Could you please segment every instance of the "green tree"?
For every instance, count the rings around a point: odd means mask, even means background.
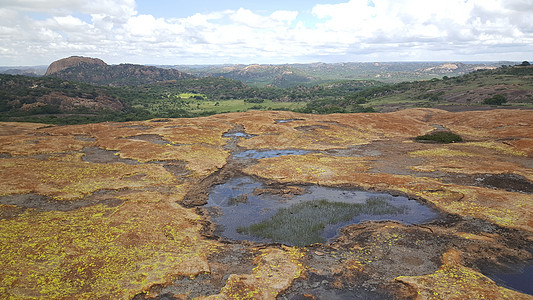
[[[507,102],[507,100],[505,96],[501,94],[498,94],[484,100],[483,102],[484,104],[493,105],[502,105]]]

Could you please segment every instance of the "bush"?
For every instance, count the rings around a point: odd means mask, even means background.
[[[497,94],[490,98],[485,99],[483,102],[484,104],[491,105],[502,105],[507,102],[507,100],[505,96],[500,94]]]
[[[450,143],[461,142],[462,138],[458,135],[454,133],[447,131],[436,131],[438,132],[431,133],[424,135],[416,137],[417,142],[418,141],[426,141],[440,143]]]

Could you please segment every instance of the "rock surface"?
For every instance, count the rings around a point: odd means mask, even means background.
[[[61,59],[54,62],[49,66],[45,74],[47,76],[57,73],[68,68],[78,66],[82,64],[92,65],[97,66],[104,66],[108,65],[102,60],[97,58],[84,57],[78,56],[72,56],[67,58]]]
[[[0,123],[0,266],[0,299],[193,299],[430,299],[499,298],[529,299],[533,296],[508,290],[489,279],[482,271],[491,268],[504,269],[526,264],[533,259],[533,206],[530,187],[533,176],[531,141],[533,137],[533,111],[525,110],[452,113],[433,109],[414,109],[384,114],[308,115],[282,111],[233,113],[200,118],[62,126],[16,123]],[[313,184],[402,194],[432,205],[443,217],[430,223],[415,225],[389,221],[371,221],[344,227],[333,242],[302,247],[224,240],[216,235],[216,228],[202,199],[211,187],[244,173],[262,181],[265,187],[257,193],[282,194],[289,202],[292,194],[301,194],[303,188]],[[464,142],[449,144],[417,143],[414,137],[433,131],[436,125],[462,135]],[[237,161],[232,154],[255,149],[288,150],[296,147],[313,153]],[[241,131],[249,138],[228,137],[227,132]],[[498,185],[491,184],[489,178],[498,178]]]

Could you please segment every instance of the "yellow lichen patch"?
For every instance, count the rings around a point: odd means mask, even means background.
[[[475,154],[463,151],[446,148],[434,148],[436,149],[431,149],[414,151],[409,153],[411,156],[418,157],[471,157],[475,155]]]
[[[490,235],[488,234],[478,235],[470,233],[462,232],[458,232],[456,235],[460,237],[468,240],[472,240],[490,242],[495,242],[495,239],[492,237],[487,235]],[[494,235],[492,236],[496,236],[498,235]]]
[[[159,145],[140,140],[116,139],[109,139],[99,145],[109,150],[115,150],[119,151],[118,155],[122,158],[129,159],[133,159],[143,163],[151,161],[160,161],[177,160],[187,162],[187,169],[196,172],[196,175],[201,176],[207,175],[221,167],[226,163],[226,159],[230,154],[222,148],[215,148],[199,144],[178,146],[168,145]]]
[[[223,133],[234,127],[231,123],[211,120],[207,118],[199,118],[194,120],[188,119],[176,119],[171,122],[165,123],[165,126],[158,126],[144,132],[142,134],[155,134],[160,135],[174,144],[204,144],[221,147],[225,145],[226,141],[222,137]]]
[[[323,150],[339,148],[344,148],[356,145],[366,144],[373,139],[378,139],[377,135],[372,134],[332,124],[326,124],[310,121],[296,121],[288,123],[270,125],[271,128],[266,129],[268,133],[249,130],[247,126],[246,131],[259,136],[253,138],[244,140],[239,143],[240,146],[253,149],[278,149],[293,148],[311,150]]]
[[[451,113],[444,113],[438,114],[433,117],[432,122],[443,125],[460,135],[468,135],[476,137],[495,138],[533,138],[533,132],[531,129],[533,126],[533,111],[529,110],[492,110],[488,111],[474,111]]]
[[[533,205],[530,195],[477,187],[465,187],[453,185],[442,185],[442,192],[423,191],[416,193],[421,197],[431,202],[441,209],[450,213],[479,218],[484,219],[505,227],[514,228],[533,232],[533,222],[531,218],[533,214]],[[451,197],[444,197],[447,193]]]
[[[460,264],[460,253],[455,250],[450,250],[443,255],[443,264],[439,270],[432,274],[421,276],[401,276],[396,278],[396,280],[404,283],[415,289],[418,293],[417,299],[515,299],[533,299],[533,296],[527,295],[498,286],[493,281],[482,274],[472,269],[465,267]]]
[[[434,129],[424,121],[430,115],[445,112],[441,110],[431,109],[409,109],[396,112],[377,114],[337,114],[326,116],[318,116],[329,121],[335,121],[342,125],[353,127],[356,130],[361,130],[378,136],[393,137],[402,137],[404,138],[422,135]]]
[[[516,150],[524,153],[529,157],[533,157],[533,139],[521,139],[517,140],[513,140],[508,142],[507,143],[513,146]]]
[[[407,138],[428,132],[433,128],[422,121],[423,117],[432,111],[428,110],[409,110],[404,113],[372,114],[336,114],[327,116],[290,113],[286,112],[250,112],[242,114],[233,114],[227,115],[232,121],[245,127],[247,133],[258,135],[253,138],[241,141],[239,145],[246,148],[257,149],[279,149],[294,148],[312,150],[321,150],[341,148],[346,148],[351,146],[367,144],[372,141],[392,137],[400,137]],[[287,122],[275,123],[280,120],[288,120]]]
[[[196,222],[197,216],[191,211],[168,203],[174,200],[167,196],[155,193],[143,193],[139,195],[130,195],[134,200],[125,202],[120,207],[109,207],[98,205],[67,212],[37,212],[30,210],[10,219],[0,220],[0,263],[2,267],[0,271],[0,288],[6,298],[25,299],[92,299],[97,298],[128,299],[155,284],[163,284],[168,282],[176,275],[193,276],[203,272],[209,272],[206,256],[218,246],[212,242],[203,240],[199,232],[202,226]],[[142,197],[149,197],[146,202]]]
[[[161,166],[152,164],[148,165],[128,165],[120,163],[106,164],[100,164],[84,162],[81,159],[82,154],[77,153],[72,155],[53,156],[45,160],[40,160],[32,158],[13,158],[0,160],[0,195],[35,193],[54,197],[58,199],[75,199],[102,189],[118,189],[130,187],[144,187],[153,185],[170,184],[174,181],[174,177]]]
[[[27,156],[39,154],[54,153],[58,153],[72,151],[80,151],[83,147],[90,146],[92,143],[76,140],[74,136],[29,136],[15,135],[13,136],[0,136],[1,151],[16,156]]]
[[[47,131],[55,135],[82,135],[94,137],[95,141],[93,144],[103,149],[119,151],[118,155],[122,158],[132,159],[141,162],[177,160],[186,162],[188,169],[194,172],[196,176],[206,176],[224,165],[229,153],[222,148],[227,143],[227,139],[223,138],[222,134],[233,127],[231,123],[212,118],[184,119],[174,119],[163,122],[151,122],[105,123],[51,128]],[[143,140],[143,136],[150,136],[168,144]]]
[[[275,299],[278,294],[288,288],[291,284],[293,280],[299,277],[304,269],[300,259],[304,254],[296,248],[283,247],[282,249],[271,248],[262,250],[263,253],[258,257],[256,262],[257,266],[253,270],[252,274],[244,274],[242,275],[232,274],[228,279],[220,294],[200,299]]]
[[[350,177],[354,172],[361,173],[367,171],[371,162],[368,158],[360,157],[335,157],[319,154],[302,155],[281,157],[262,159],[260,163],[249,167],[244,170],[246,173],[288,182],[327,183],[333,180],[337,181],[341,178]]]
[[[32,133],[36,131],[37,129],[50,126],[49,124],[33,123],[8,122],[0,122],[0,136],[17,135]]]
[[[424,164],[410,167],[413,170],[421,172],[425,172],[442,171],[450,173],[471,174],[502,174],[513,173],[522,175],[529,178],[533,178],[533,174],[532,170],[510,162],[505,161],[501,161],[496,157],[467,158],[463,157],[445,158],[438,157],[436,158],[430,158],[426,160]]]
[[[505,154],[519,156],[528,156],[525,152],[518,150],[514,147],[508,144],[505,144],[501,142],[491,141],[485,141],[483,142],[470,142],[462,144],[464,146],[471,146],[487,148],[496,150]]]

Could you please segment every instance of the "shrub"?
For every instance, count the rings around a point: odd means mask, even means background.
[[[436,131],[438,132],[431,133],[424,135],[416,137],[417,142],[418,141],[427,141],[439,143],[450,143],[461,142],[462,140],[461,136],[458,135],[454,133],[447,131]]]
[[[507,102],[507,100],[505,96],[500,94],[497,94],[490,98],[488,98],[483,101],[484,104],[493,105],[502,105]]]

